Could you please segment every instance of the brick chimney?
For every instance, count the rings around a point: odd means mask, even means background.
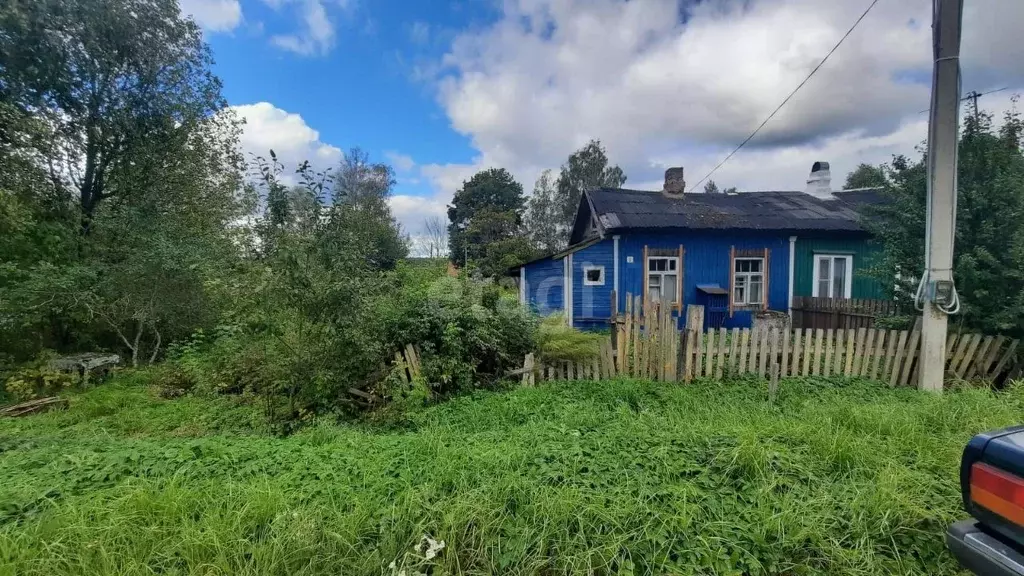
[[[817,161],[812,166],[811,171],[807,180],[806,193],[819,198],[826,199],[830,199],[834,198],[831,189],[831,179],[829,163],[822,161]]]
[[[684,167],[672,167],[665,170],[663,194],[669,197],[676,198],[682,197],[685,192],[686,186],[684,178]]]

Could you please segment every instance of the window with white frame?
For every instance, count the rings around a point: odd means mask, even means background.
[[[605,283],[605,266],[587,266],[583,266],[583,282],[585,286],[603,286]]]
[[[733,273],[733,305],[738,306],[761,306],[764,301],[764,258],[735,258]]]
[[[838,298],[850,298],[852,293],[852,255],[848,254],[841,255],[833,254],[815,254],[813,275],[814,281],[811,295],[815,297]]]
[[[672,257],[649,256],[647,260],[647,293],[650,300],[677,304],[679,269],[679,258]]]

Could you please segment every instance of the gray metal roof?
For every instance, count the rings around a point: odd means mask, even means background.
[[[686,194],[679,198],[671,198],[659,192],[601,188],[588,191],[587,198],[604,230],[658,228],[776,230],[789,231],[864,231],[857,208],[862,205],[883,202],[879,189],[866,189],[834,192],[834,199],[823,199],[798,191],[777,191],[743,192],[732,194],[712,194],[698,193]]]

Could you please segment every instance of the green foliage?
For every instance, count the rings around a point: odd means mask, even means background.
[[[626,176],[619,166],[610,166],[605,150],[599,140],[591,140],[584,146],[569,156],[567,162],[561,166],[556,185],[561,215],[561,224],[564,234],[563,244],[567,242],[583,192],[589,189],[599,187],[619,188],[626,183]]]
[[[882,166],[877,166],[861,163],[852,172],[848,173],[843,189],[851,189],[881,187],[885,186],[887,182],[885,168]]]
[[[875,328],[882,330],[910,330],[914,324],[917,317],[906,315],[899,315],[895,316],[888,316],[876,317],[874,323]]]
[[[4,81],[0,100],[10,104],[16,118],[37,118],[49,137],[39,140],[39,151],[48,160],[61,187],[76,191],[67,198],[78,203],[85,232],[102,200],[145,192],[164,163],[174,163],[174,153],[187,149],[194,131],[225,107],[218,79],[211,73],[212,57],[197,25],[190,19],[183,19],[175,0],[42,0],[30,2],[7,2],[0,11],[0,52],[3,56]]]
[[[465,267],[468,250],[469,260],[492,274],[500,270],[500,263],[508,252],[501,244],[519,237],[525,200],[522,187],[507,170],[491,168],[477,173],[457,191],[448,209],[449,227],[449,245],[451,261],[461,267]],[[518,245],[514,245],[511,249],[517,249]]]
[[[388,202],[396,182],[393,169],[387,164],[371,162],[367,153],[358,148],[354,148],[345,154],[333,179],[333,204],[330,209],[333,227],[341,229],[364,243],[364,250],[361,256],[369,266],[382,270],[392,270],[400,260],[408,255],[408,240],[403,234],[398,223],[392,215]]]
[[[422,375],[434,394],[445,395],[466,391],[496,383],[506,371],[520,366],[525,355],[534,349],[537,321],[530,313],[520,306],[514,297],[502,296],[499,289],[491,282],[445,276],[427,285],[409,286],[397,300],[381,308],[381,324],[385,327],[384,340],[390,349],[398,350],[408,343],[418,344],[421,353]]]
[[[716,194],[721,192],[716,183],[712,180],[708,180],[704,187],[704,193],[711,194]]]
[[[585,146],[573,153],[561,167],[558,177],[553,182],[550,171],[545,171],[536,182],[533,194],[529,201],[526,223],[528,235],[535,248],[546,253],[552,253],[566,248],[583,191],[598,187],[620,188],[626,181],[626,176],[618,166],[610,166],[604,148],[598,140],[591,140]]]
[[[554,253],[564,248],[567,240],[563,224],[562,208],[551,170],[545,170],[535,183],[533,193],[528,201],[528,208],[525,220],[531,241],[541,251],[545,253]]]
[[[1021,148],[1022,122],[1018,113],[1010,111],[997,132],[988,114],[968,115],[959,146],[957,220],[954,260],[954,277],[962,305],[961,314],[956,319],[969,329],[990,333],[1024,333],[1024,218],[1024,155]],[[866,220],[883,248],[872,270],[883,286],[892,287],[896,278],[895,294],[907,298],[916,293],[918,276],[923,268],[927,175],[925,158],[915,161],[898,155],[886,168],[887,180],[884,192],[890,202],[872,211]]]
[[[0,237],[0,356],[23,362],[47,347],[63,351],[109,349],[126,352],[135,364],[158,359],[163,344],[211,324],[222,311],[218,283],[237,255],[237,238],[229,223],[239,220],[247,206],[239,196],[241,163],[237,148],[239,124],[220,95],[220,82],[210,71],[212,60],[197,25],[182,16],[175,0],[45,0],[7,3],[0,10],[0,53],[5,77],[0,92]]]
[[[591,359],[597,356],[599,352],[599,346],[602,336],[595,333],[579,331],[567,325],[564,317],[559,315],[552,315],[542,321],[538,332],[537,347],[538,359],[544,362],[553,362],[568,361],[577,362]]]
[[[79,382],[77,375],[67,373],[47,367],[48,355],[43,355],[34,362],[20,367],[9,376],[4,384],[4,394],[9,400],[19,402],[58,394],[66,391]]]
[[[958,468],[962,446],[975,433],[1018,423],[1024,404],[1024,390],[963,390],[937,396],[853,380],[783,379],[775,405],[768,406],[764,382],[698,382],[686,387],[637,382],[568,383],[501,393],[480,392],[408,414],[401,423],[335,425],[322,420],[285,439],[263,432],[258,411],[223,397],[160,400],[147,392],[144,371],[72,398],[69,410],[0,421],[0,541],[6,570],[15,574],[201,573],[212,569],[235,574],[392,574],[391,565],[441,574],[866,574],[953,575],[962,573],[942,541],[946,526],[962,517]],[[424,535],[446,547],[427,561]]]

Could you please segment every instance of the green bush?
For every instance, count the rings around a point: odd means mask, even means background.
[[[4,395],[9,401],[19,402],[54,395],[67,390],[78,382],[78,377],[74,374],[67,373],[52,369],[48,365],[50,356],[43,354],[33,362],[14,371],[6,379],[4,383]]]
[[[600,334],[579,331],[567,325],[563,316],[559,315],[553,315],[546,318],[541,322],[538,334],[537,350],[540,360],[544,362],[557,362],[566,361],[577,362],[591,359],[597,356],[599,352]]]
[[[910,330],[914,323],[916,317],[908,315],[900,315],[896,316],[875,317],[874,327],[883,330]]]
[[[375,291],[358,300],[359,307],[337,311],[336,318],[328,308],[321,321],[310,321],[286,307],[193,335],[189,340],[168,347],[168,362],[159,372],[157,382],[165,396],[172,397],[186,393],[247,395],[258,399],[268,419],[290,430],[292,425],[320,414],[348,415],[362,409],[347,392],[348,388],[368,389],[396,404],[392,411],[421,405],[430,399],[496,384],[507,370],[520,366],[525,355],[535,349],[538,319],[490,281],[447,277],[438,270],[401,266],[396,271],[382,275]],[[395,352],[412,343],[421,351],[422,380],[411,386],[390,372]]]
[[[444,395],[492,385],[501,379],[504,372],[520,365],[524,356],[535,348],[538,320],[511,297],[501,295],[500,289],[491,282],[464,278],[443,277],[427,285],[409,286],[399,300],[387,306],[383,312],[384,338],[390,349],[400,349],[407,343],[416,344],[420,350],[423,377],[434,394]]]

